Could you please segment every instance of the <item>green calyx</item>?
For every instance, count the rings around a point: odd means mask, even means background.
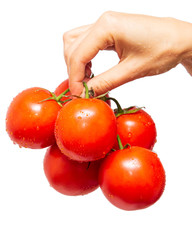
[[[66,96],[66,94],[70,91],[69,88],[67,89],[62,93],[58,96],[56,96],[54,92],[50,92],[52,96],[53,97],[50,97],[39,102],[44,102],[50,100],[55,100],[61,107],[64,105],[61,105],[68,101],[71,101],[71,99],[67,99],[63,101],[60,100],[64,97],[69,97],[69,95]]]
[[[132,114],[137,112],[144,107],[138,107],[133,106],[123,109],[121,110],[123,111],[119,111],[119,109],[115,109],[114,111],[117,118],[118,117],[124,114]]]
[[[104,101],[111,100],[114,102],[115,102],[115,103],[117,107],[114,111],[116,117],[118,117],[124,114],[132,114],[137,112],[144,107],[139,107],[131,106],[127,108],[123,109],[122,108],[118,101],[116,101],[118,100],[112,97],[108,97],[104,96],[102,97]]]

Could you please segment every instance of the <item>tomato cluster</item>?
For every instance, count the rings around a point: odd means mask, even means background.
[[[44,159],[44,172],[50,185],[59,192],[66,195],[74,196],[87,194],[95,190],[100,187],[104,195],[112,204],[121,209],[126,210],[136,210],[148,207],[156,202],[161,196],[164,190],[165,184],[165,172],[162,164],[156,153],[151,151],[156,141],[156,127],[154,122],[150,115],[142,109],[134,106],[124,109],[122,109],[118,101],[107,94],[93,98],[93,91],[88,89],[86,83],[83,83],[85,88],[85,98],[76,97],[72,97],[68,87],[68,80],[64,80],[56,89],[54,94],[45,89],[36,87],[27,89],[17,95],[13,100],[8,108],[6,120],[6,130],[13,142],[22,147],[37,149],[48,147]],[[114,101],[117,105],[117,109],[113,110],[109,101]]]

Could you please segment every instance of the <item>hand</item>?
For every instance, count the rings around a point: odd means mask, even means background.
[[[166,72],[181,62],[187,69],[190,73],[192,64],[190,61],[192,53],[192,24],[171,18],[161,18],[149,16],[112,12],[106,12],[93,24],[77,28],[65,33],[63,37],[64,43],[64,55],[67,66],[69,77],[69,86],[72,93],[78,95],[82,94],[83,88],[82,81],[87,79],[91,73],[91,61],[97,54],[101,50],[112,50],[116,51],[120,60],[118,64],[100,75],[94,77],[88,81],[89,88],[93,88],[96,95],[104,93],[121,85],[132,80],[146,76],[154,75]]]

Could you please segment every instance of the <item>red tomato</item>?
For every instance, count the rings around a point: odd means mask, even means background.
[[[6,119],[6,129],[9,135],[13,142],[18,144],[23,147],[37,149],[46,147],[55,143],[54,130],[55,121],[57,116],[58,112],[61,108],[55,100],[51,100],[40,102],[52,96],[48,90],[42,88],[34,87],[35,88],[30,88],[23,91],[16,96],[11,103],[8,109]]]
[[[44,160],[44,171],[47,178],[50,184],[54,189],[63,194],[72,196],[88,194],[98,188],[98,174],[100,163],[100,161],[95,161],[90,164],[90,166],[88,162],[81,163],[81,162],[71,160],[63,154],[62,154],[56,144],[48,148]]]
[[[54,93],[55,93],[56,96],[58,96],[63,93],[63,92],[69,88],[69,82],[67,78],[66,80],[65,80],[56,88]],[[69,95],[71,95],[70,91],[64,96],[68,96],[70,97],[65,97],[61,98],[61,101],[64,101],[71,98]]]
[[[107,156],[102,163],[99,174],[99,183],[102,190],[105,196],[112,204],[121,209],[126,210],[135,210],[142,209],[148,207],[153,204],[159,199],[162,194],[164,190],[165,184],[165,172],[163,167],[156,153],[144,148],[138,147],[130,147],[129,149],[119,150],[116,151]]]
[[[64,80],[56,89],[55,92],[54,92],[56,96],[58,96],[63,93],[63,92],[69,88],[69,80],[68,79]],[[71,98],[70,96],[68,97],[64,97],[60,100],[63,101],[64,101]],[[110,100],[106,100],[106,102],[110,107],[111,105],[111,104]],[[71,94],[70,90],[66,95],[66,96],[71,95]],[[109,96],[109,94],[107,94],[106,97],[107,99]]]
[[[157,136],[155,123],[154,122],[150,115],[146,112],[141,109],[134,113],[124,114],[123,114],[118,117],[117,118],[117,133],[119,136],[123,145],[127,144],[128,143],[132,146],[138,146],[143,147],[148,149],[152,149],[156,141],[156,136]],[[115,149],[119,149],[117,141],[116,140]]]
[[[110,151],[113,146],[116,139],[116,118],[113,111],[104,101],[92,98],[93,99],[89,99],[80,98],[78,99],[74,99],[67,104],[63,106],[58,115],[56,122],[55,134],[57,143],[62,152],[67,156],[72,159],[82,161],[93,161],[102,158]]]

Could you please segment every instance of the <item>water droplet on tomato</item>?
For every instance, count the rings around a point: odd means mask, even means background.
[[[109,198],[113,198],[113,195],[112,194],[108,194]]]
[[[150,122],[148,122],[144,124],[147,128],[148,127],[153,123]]]
[[[131,138],[132,137],[132,133],[130,131],[128,134],[128,138]]]

